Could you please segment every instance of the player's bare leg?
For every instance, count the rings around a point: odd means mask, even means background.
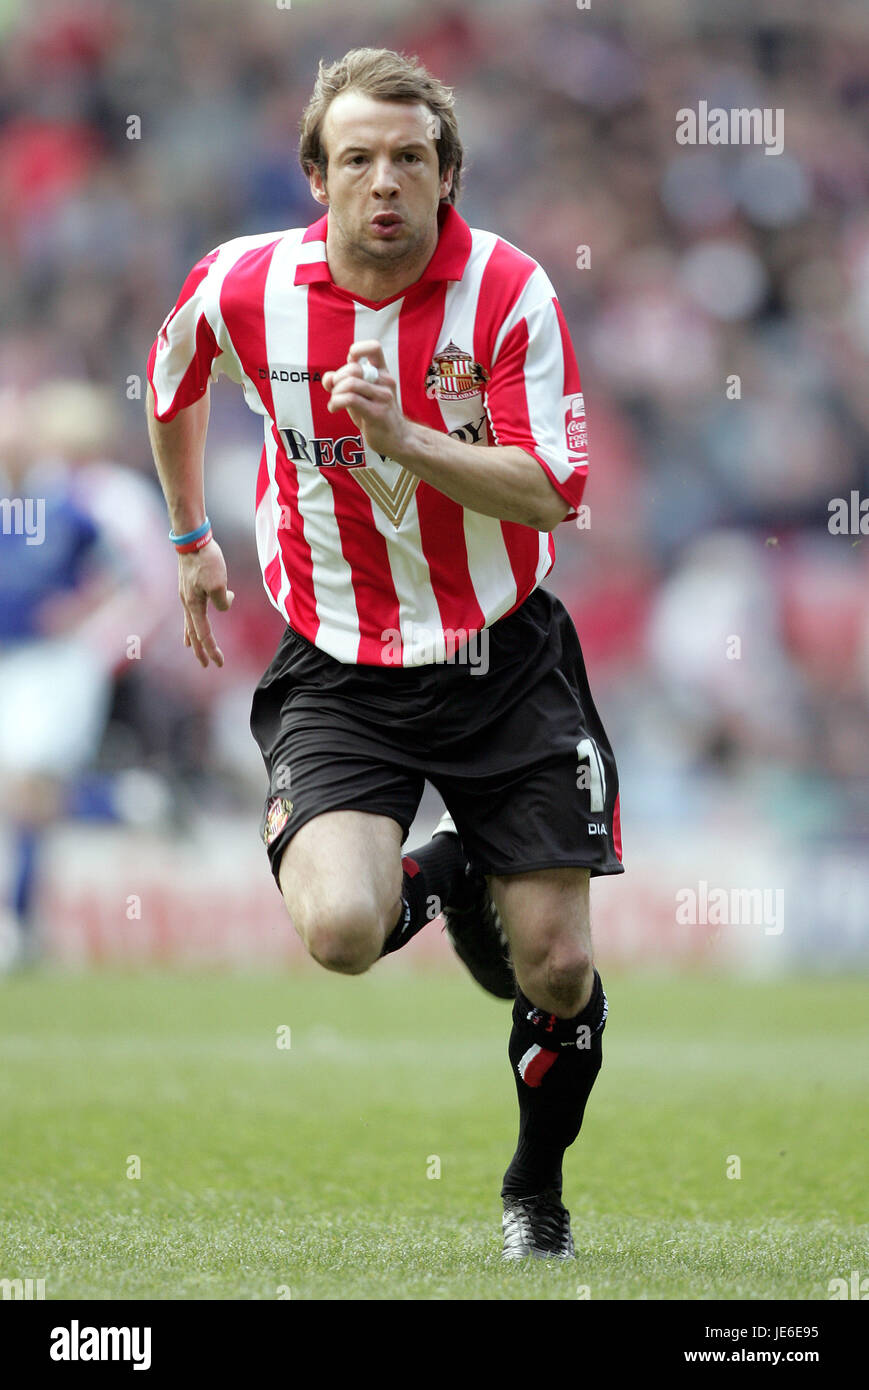
[[[563,1155],[579,1134],[586,1103],[602,1063],[602,1034],[607,1012],[606,998],[592,959],[589,911],[589,871],[565,868],[491,878],[490,890],[509,941],[518,985],[509,1050],[520,1110],[519,1141],[504,1178],[504,1256],[511,1259],[547,1255],[565,1258],[574,1254],[568,1213],[561,1202]]]
[[[280,886],[291,920],[310,954],[327,969],[348,974],[362,974],[377,960],[402,908],[401,827],[392,818],[353,810],[337,810],[313,817],[293,836],[283,854],[280,867]]]
[[[489,887],[510,945],[514,969],[520,989],[537,1007],[562,1018],[571,1018],[583,1008],[591,996],[594,973],[592,958],[589,899],[589,872],[578,868],[562,868],[491,877]]]
[[[392,817],[347,809],[323,813],[308,821],[289,842],[281,858],[279,874],[281,890],[293,923],[312,957],[328,969],[347,974],[364,973],[379,957],[401,948],[440,913],[445,904],[460,898],[465,879],[465,859],[457,837],[435,833],[430,842],[407,856],[401,857],[401,827]]]

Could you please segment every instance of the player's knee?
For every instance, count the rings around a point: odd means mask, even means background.
[[[579,1011],[588,995],[593,975],[593,961],[587,945],[581,938],[556,934],[540,941],[536,949],[526,949],[523,961],[516,961],[517,976],[524,991],[531,999],[564,1015],[571,1015]]]
[[[584,992],[593,970],[591,954],[581,942],[570,942],[554,948],[546,958],[545,969],[546,984],[550,994],[567,1006],[576,1002]]]
[[[373,907],[361,904],[347,906],[316,915],[306,923],[300,925],[300,930],[310,955],[326,969],[344,974],[361,974],[368,970],[379,957],[386,936],[381,916]]]

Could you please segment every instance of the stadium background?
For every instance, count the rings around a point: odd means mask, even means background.
[[[0,976],[0,1280],[44,1279],[50,1298],[442,1298],[821,1299],[869,1274],[865,1195],[869,730],[869,547],[859,534],[830,534],[829,501],[869,493],[869,34],[860,4],[643,0],[579,8],[565,0],[452,4],[244,0],[0,0],[0,496],[81,484],[102,534],[95,586],[49,597],[47,634],[74,631],[108,692],[107,727],[89,763],[63,750],[64,723],[39,724],[40,689],[12,711],[2,685],[16,643],[0,644],[0,750],[43,738],[36,910],[42,963]],[[237,601],[216,623],[227,666],[202,672],[182,645],[174,566],[149,454],[141,399],[147,351],[191,264],[226,237],[313,221],[318,213],[295,162],[296,126],[319,60],[361,43],[406,48],[455,86],[469,166],[461,215],[534,254],[552,278],[572,331],[589,410],[589,529],[560,526],[552,585],[573,613],[621,770],[626,875],[592,887],[596,952],[610,1000],[604,1072],[564,1176],[579,1251],[577,1269],[505,1271],[498,1262],[498,1185],[516,1128],[502,1005],[479,993],[433,928],[359,981],[329,976],[305,959],[287,923],[258,838],[264,775],[247,728],[250,693],[281,632],[261,587],[251,527],[260,427],[225,380],[213,392],[206,493]],[[676,111],[699,103],[784,110],[784,153],[676,145]],[[702,886],[783,893],[782,928],[678,921],[677,894]],[[13,883],[24,801],[4,778],[0,903]],[[428,834],[439,807],[427,796],[410,843]],[[73,687],[55,674],[41,685],[67,708]]]
[[[493,229],[537,257],[553,279],[573,335],[591,420],[590,528],[559,527],[552,586],[572,612],[621,768],[626,877],[595,886],[601,958],[735,962],[762,969],[840,969],[868,959],[869,547],[859,535],[830,535],[829,500],[869,489],[867,358],[869,354],[869,46],[858,6],[797,4],[618,4],[582,11],[565,3],[380,4],[375,22],[354,4],[205,0],[137,5],[118,0],[31,4],[0,5],[0,381],[6,391],[35,395],[37,454],[82,451],[153,481],[140,396],[146,353],[192,262],[231,235],[311,222],[318,214],[295,160],[296,125],[319,59],[368,42],[414,51],[456,90],[469,167],[460,211],[471,224]],[[295,951],[256,836],[263,773],[246,725],[250,690],[281,632],[259,584],[251,521],[259,426],[225,380],[213,392],[206,497],[237,597],[231,617],[217,619],[227,667],[203,673],[180,646],[171,552],[134,524],[127,541],[153,584],[133,595],[102,639],[114,651],[112,715],[96,761],[45,844],[41,918],[46,953],[59,959],[282,956]],[[782,108],[785,152],[770,158],[758,147],[682,147],[674,141],[677,108],[711,106]],[[784,931],[678,925],[674,894],[700,885],[784,891]],[[61,409],[58,382],[97,387],[102,399],[68,391]],[[426,799],[417,833],[427,834],[437,809]],[[127,659],[129,634],[141,636],[140,657]],[[117,908],[139,893],[142,917]]]

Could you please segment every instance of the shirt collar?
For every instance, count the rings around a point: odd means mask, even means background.
[[[428,281],[461,280],[471,251],[472,238],[469,226],[450,203],[441,203],[438,212],[439,236],[436,248],[428,264],[416,284]],[[318,282],[333,283],[326,258],[326,240],[328,225],[328,213],[308,227],[302,240],[301,257],[296,269],[294,283],[298,285]]]

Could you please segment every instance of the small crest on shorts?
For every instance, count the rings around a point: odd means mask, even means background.
[[[268,804],[266,809],[262,834],[265,845],[270,846],[286,825],[293,811],[293,802],[283,797],[274,797]]]
[[[474,361],[471,353],[461,349],[451,339],[445,349],[434,357],[427,371],[425,385],[427,398],[446,401],[463,399],[478,395],[489,379],[489,373],[478,363]]]

